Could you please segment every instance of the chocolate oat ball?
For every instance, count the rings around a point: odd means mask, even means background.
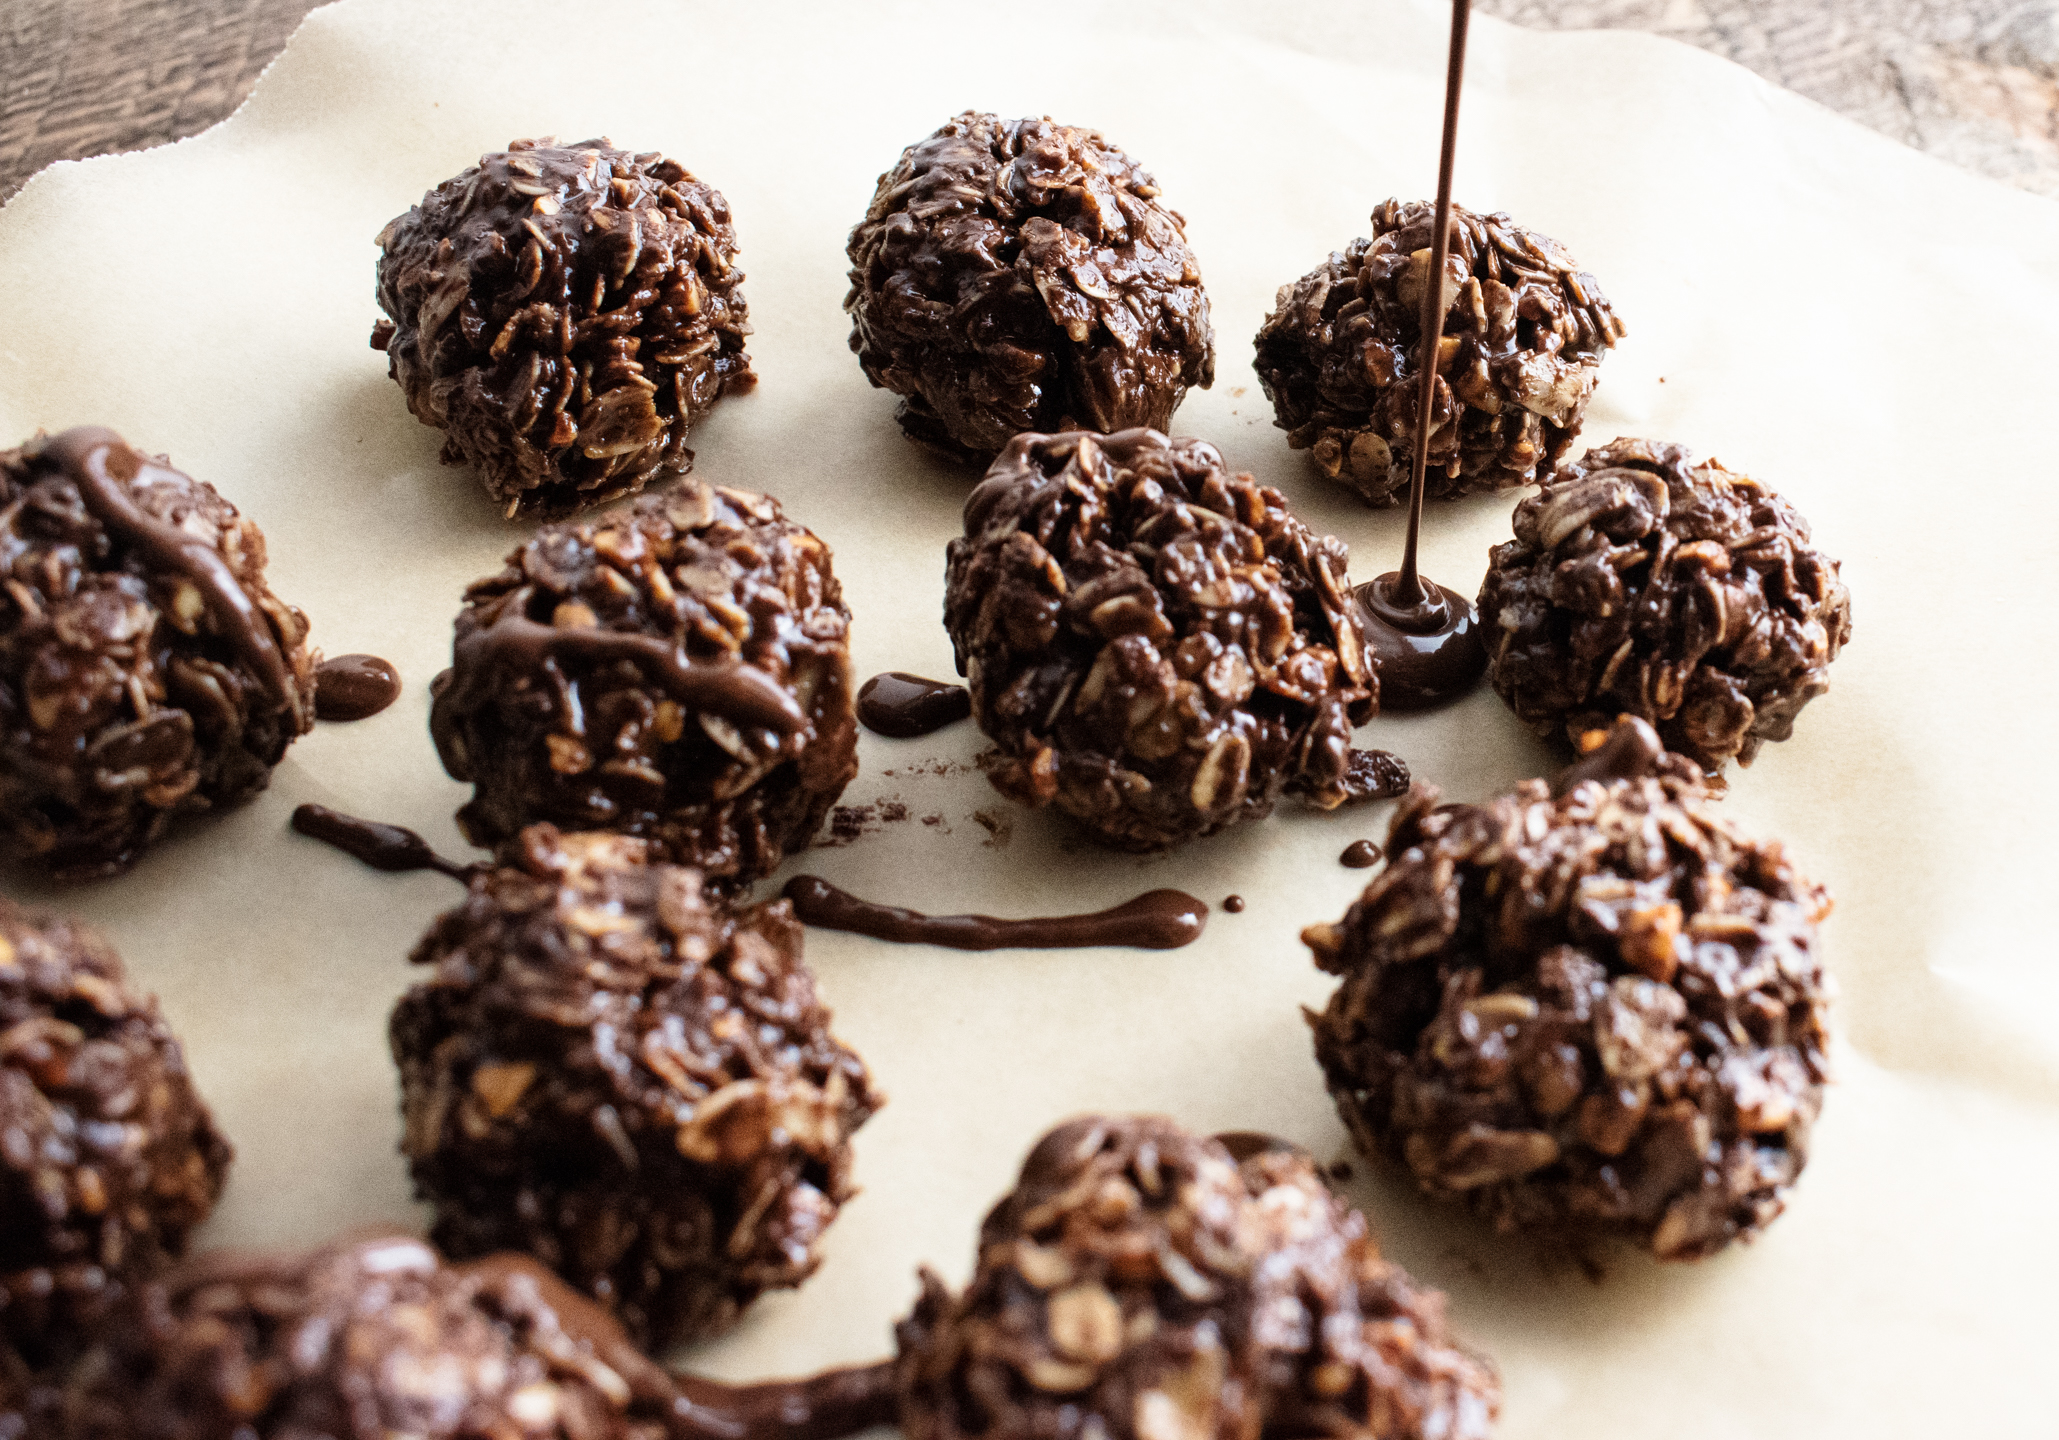
[[[1309,531],[1278,492],[1227,468],[1213,445],[1139,429],[1104,437],[1080,433],[1017,436],[966,501],[963,538],[950,542],[944,616],[980,727],[997,746],[982,762],[997,790],[1028,806],[1056,805],[1107,845],[1148,852],[1266,815],[1283,792],[1323,807],[1404,790],[1408,775],[1394,756],[1350,749],[1352,729],[1376,712],[1378,681],[1358,625],[1342,542]]]
[[[31,913],[0,899],[0,1373],[36,1374],[72,1352],[128,1285],[156,1271],[184,1250],[189,1232],[210,1214],[232,1155],[188,1077],[181,1049],[152,1000],[131,990],[116,952],[98,934],[63,917]]]
[[[1482,217],[1455,205],[1445,285],[1450,299],[1441,334],[1425,494],[1435,499],[1530,485],[1560,459],[1578,433],[1603,355],[1626,331],[1595,282],[1555,240],[1518,226],[1503,212]],[[1280,292],[1256,339],[1256,372],[1293,449],[1309,449],[1319,468],[1376,507],[1407,503],[1419,407],[1421,314],[1434,234],[1434,205],[1387,200],[1372,215],[1373,237],[1359,240]]]
[[[1110,432],[1141,426],[1164,429],[1189,387],[1211,385],[1215,360],[1208,305],[1180,215],[1162,205],[1155,180],[1097,132],[1037,119],[1010,121],[968,110],[910,149],[880,179],[871,206],[849,239],[851,344],[872,384],[905,397],[896,414],[908,436],[985,464],[1017,433],[1085,429]]]
[[[1650,720],[1667,746],[1714,771],[1733,758],[1748,766],[1764,740],[1786,740],[1803,705],[1828,689],[1828,668],[1851,635],[1850,599],[1836,562],[1814,546],[1804,517],[1764,485],[1677,446],[1627,438],[1585,453],[1514,510],[1515,539],[1494,548],[1477,607],[1493,686],[1519,717],[1546,739],[1574,739],[1625,712]]]
[[[121,873],[179,816],[237,804],[263,789],[290,742],[312,725],[314,686],[306,616],[274,595],[265,580],[266,546],[258,527],[209,486],[133,449],[110,430],[83,426],[0,453],[0,854],[72,881]]]
[[[640,490],[655,478],[689,469],[688,432],[722,396],[756,384],[744,346],[749,328],[729,208],[721,193],[657,152],[631,154],[599,138],[564,147],[548,139],[515,141],[439,186],[380,231],[377,298],[386,315],[371,335],[417,419],[446,433],[442,461],[474,464],[489,494],[508,512],[557,516]]]
[[[1552,788],[1536,780],[1484,805],[1438,806],[1435,789],[1417,786],[1396,817],[1386,849],[1394,857],[1341,921],[1304,930],[1319,967],[1344,981],[1312,1026],[1330,1090],[1360,1147],[1403,1163],[1428,1194],[1461,1202],[1505,1230],[1587,1230],[1623,1234],[1665,1259],[1700,1258],[1771,1223],[1803,1167],[1825,1084],[1828,983],[1817,955],[1817,924],[1831,909],[1827,893],[1797,873],[1778,844],[1752,842],[1719,817],[1691,762],[1664,753],[1649,725],[1628,717]]]
[[[532,1254],[615,1312],[632,1336],[652,1347],[721,1330],[763,1289],[796,1286],[817,1268],[821,1235],[853,1190],[849,1137],[881,1103],[859,1058],[834,1040],[802,956],[802,929],[783,900],[735,912],[704,895],[698,871],[647,861],[643,843],[611,834],[566,834],[538,825],[510,845],[511,863],[477,872],[462,904],[437,920],[411,957],[434,972],[395,1007],[390,1035],[403,1086],[404,1147],[418,1193],[437,1209],[432,1239],[459,1258],[510,1248]]]
[[[434,681],[431,729],[446,771],[476,788],[456,818],[469,839],[492,847],[534,821],[638,835],[719,883],[741,883],[768,873],[810,839],[858,768],[848,644],[849,619],[825,544],[763,496],[693,482],[590,524],[548,526],[510,554],[506,570],[470,586],[455,628],[453,667]]]
[[[1225,1148],[1156,1117],[1074,1120],[1044,1138],[982,1228],[976,1274],[955,1297],[928,1271],[913,1315],[897,1326],[900,1420],[909,1440],[1246,1440],[1263,1435],[1379,1436],[1383,1440],[1472,1440],[1487,1435],[1500,1398],[1494,1371],[1451,1336],[1440,1294],[1421,1289],[1398,1267],[1380,1257],[1362,1218],[1327,1191],[1306,1155],[1288,1148],[1260,1148],[1239,1161]]]
[[[675,1389],[664,1372],[636,1351],[609,1317],[525,1257],[499,1256],[469,1265],[444,1265],[427,1245],[409,1236],[334,1243],[307,1253],[272,1255],[215,1252],[180,1267],[124,1304],[92,1353],[71,1371],[54,1440],[394,1440],[402,1435],[427,1440],[642,1440],[690,1430],[674,1424]]]

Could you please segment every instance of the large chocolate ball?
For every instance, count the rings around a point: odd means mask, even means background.
[[[911,437],[986,463],[1017,433],[1083,429],[1111,432],[1142,426],[1165,429],[1188,388],[1212,383],[1214,356],[1207,298],[1179,215],[1162,205],[1156,181],[1097,132],[1035,119],[1012,121],[968,110],[907,151],[881,178],[871,205],[849,238],[851,345],[872,383],[904,397],[897,418]]]
[[[124,871],[178,817],[238,804],[264,788],[290,742],[313,724],[314,683],[306,616],[274,595],[266,583],[264,535],[213,488],[141,453],[104,428],[80,427],[0,453],[0,853],[66,879],[99,878]]]
[[[836,1041],[802,957],[802,930],[784,900],[736,912],[704,895],[698,871],[647,861],[643,843],[611,834],[566,834],[538,825],[508,847],[511,863],[476,873],[464,902],[437,920],[411,958],[433,972],[397,1004],[390,1031],[404,1095],[405,1149],[417,1189],[437,1210],[432,1237],[447,1253],[464,1258],[507,1248],[532,1254],[613,1311],[637,1341],[655,1347],[721,1330],[763,1289],[799,1285],[819,1264],[821,1235],[852,1191],[850,1136],[881,1103],[859,1058]]]
[[[756,384],[743,343],[749,331],[730,213],[723,194],[656,152],[631,154],[599,138],[567,146],[519,139],[435,188],[380,232],[377,298],[386,315],[372,333],[416,418],[445,432],[444,463],[473,463],[488,492],[509,513],[560,515],[630,493],[692,464],[687,435],[722,396]]]

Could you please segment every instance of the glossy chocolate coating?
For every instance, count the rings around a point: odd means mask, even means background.
[[[1152,949],[1180,948],[1199,938],[1207,922],[1208,905],[1183,891],[1155,889],[1109,909],[1085,914],[1012,919],[969,914],[931,916],[903,908],[864,901],[814,876],[795,876],[781,892],[804,923],[904,943],[927,943],[957,949],[981,951],[1002,948],[1074,948],[1105,945]]]

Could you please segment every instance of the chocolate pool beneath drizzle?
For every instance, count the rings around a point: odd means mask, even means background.
[[[927,735],[971,716],[971,697],[966,687],[899,672],[886,672],[867,679],[857,695],[856,710],[859,721],[870,731],[892,738],[914,738]]]
[[[1461,696],[1472,687],[1484,669],[1486,658],[1472,605],[1462,595],[1423,577],[1423,598],[1413,605],[1401,603],[1397,592],[1402,577],[1395,571],[1359,586],[1352,591],[1363,633],[1376,658],[1380,683],[1380,704],[1384,711],[1403,712],[1432,708]]]
[[[1201,937],[1209,913],[1206,903],[1179,890],[1157,889],[1103,911],[1062,916],[1006,919],[974,914],[926,915],[912,910],[865,901],[817,877],[804,875],[789,880],[782,892],[804,924],[856,933],[899,943],[926,943],[950,948],[981,951],[1003,948],[1074,948],[1104,945],[1151,949],[1180,948]]]

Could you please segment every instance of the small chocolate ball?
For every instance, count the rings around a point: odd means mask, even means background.
[[[1450,498],[1531,484],[1560,459],[1578,433],[1603,355],[1626,331],[1595,282],[1556,241],[1516,225],[1504,212],[1482,217],[1455,205],[1445,291],[1451,297],[1441,333],[1426,484],[1427,497]],[[1293,449],[1308,449],[1324,474],[1348,486],[1376,508],[1407,503],[1420,400],[1421,311],[1434,236],[1435,206],[1389,199],[1374,210],[1372,239],[1358,239],[1297,282],[1282,288],[1256,339],[1256,372]]]
[[[1664,753],[1649,726],[1629,718],[1552,790],[1536,780],[1484,805],[1438,806],[1435,789],[1418,786],[1396,816],[1386,849],[1394,858],[1340,922],[1303,931],[1320,968],[1344,980],[1312,1027],[1329,1088],[1361,1149],[1402,1162],[1427,1194],[1463,1203],[1504,1230],[1589,1230],[1622,1234],[1664,1259],[1694,1259],[1755,1234],[1776,1217],[1804,1164],[1825,1081],[1828,983],[1817,956],[1817,923],[1831,908],[1827,894],[1796,871],[1778,845],[1749,841],[1718,816],[1690,761]]]
[[[764,1289],[796,1286],[817,1268],[821,1235],[852,1191],[850,1136],[881,1103],[859,1058],[836,1041],[802,957],[802,930],[784,900],[736,912],[704,896],[697,871],[648,861],[641,842],[608,834],[566,834],[538,825],[511,845],[512,863],[476,874],[463,903],[437,920],[411,958],[435,971],[397,1004],[390,1033],[402,1080],[406,1152],[418,1193],[437,1209],[432,1239],[449,1254],[465,1258],[507,1248],[532,1254],[615,1312],[632,1336],[653,1348],[722,1330]]]
[[[312,725],[314,688],[307,619],[268,589],[264,535],[212,488],[132,449],[110,430],[83,426],[0,453],[0,853],[68,880],[99,878],[125,871],[176,817],[238,804],[264,788],[289,744]]]
[[[635,1350],[612,1319],[525,1257],[497,1256],[469,1265],[444,1265],[427,1245],[409,1236],[338,1242],[300,1255],[215,1252],[183,1265],[126,1303],[85,1361],[72,1368],[54,1440],[245,1440],[389,1440],[404,1435],[430,1440],[644,1440],[671,1432],[676,1392],[666,1373]]]
[[[1494,1371],[1451,1336],[1442,1300],[1380,1256],[1361,1217],[1327,1191],[1308,1157],[1290,1149],[1261,1149],[1239,1162],[1223,1144],[1187,1133],[1163,1118],[1094,1118],[1071,1121],[1043,1139],[1025,1162],[1020,1181],[982,1226],[976,1273],[956,1297],[926,1270],[919,1305],[897,1328],[901,1425],[911,1440],[1091,1440],[1231,1440],[1260,1435],[1376,1435],[1397,1440],[1470,1440],[1487,1435],[1500,1399]]]
[[[768,873],[812,837],[857,769],[856,724],[848,649],[849,618],[826,546],[767,497],[690,482],[591,524],[547,526],[511,554],[504,572],[472,584],[456,623],[453,668],[434,681],[431,729],[445,769],[476,788],[456,818],[469,839],[491,847],[533,822],[635,834],[716,881],[739,884]]]
[[[982,761],[997,790],[1028,806],[1056,805],[1104,843],[1130,851],[1154,851],[1267,814],[1284,792],[1323,808],[1405,789],[1407,772],[1394,757],[1350,749],[1352,730],[1377,710],[1378,681],[1356,617],[1342,542],[1310,532],[1276,491],[1227,469],[1218,450],[1204,442],[1133,429],[1110,436],[1025,434],[1012,441],[965,504],[963,538],[950,542],[944,616],[980,727],[998,748]]]
[[[642,489],[659,476],[689,469],[688,432],[723,396],[755,385],[743,339],[749,332],[730,212],[722,194],[657,152],[631,154],[600,138],[562,147],[548,139],[515,141],[439,186],[380,231],[377,298],[385,314],[371,336],[419,421],[444,431],[443,462],[474,464],[489,494],[508,512],[558,516]]]
[[[131,990],[116,952],[95,932],[60,916],[33,914],[0,899],[0,1370],[40,1371],[71,1352],[127,1287],[183,1252],[190,1231],[210,1214],[232,1154],[190,1081],[180,1046],[151,1000]]]
[[[1713,771],[1732,758],[1748,766],[1764,740],[1786,740],[1803,705],[1829,688],[1828,669],[1851,634],[1850,600],[1837,563],[1812,544],[1809,525],[1791,505],[1760,483],[1674,445],[1627,439],[1585,453],[1514,510],[1515,538],[1493,549],[1478,608],[1492,685],[1519,717],[1545,738],[1573,740],[1624,712],[1651,721],[1667,746]]]
[[[1011,121],[968,110],[904,153],[896,166],[881,176],[871,206],[849,237],[851,345],[871,383],[905,397],[896,414],[908,436],[985,464],[1017,433],[1083,429],[1110,432],[1141,426],[1164,429],[1189,388],[1213,383],[1214,355],[1208,303],[1180,216],[1163,205],[1154,179],[1096,132],[1037,119]]]

